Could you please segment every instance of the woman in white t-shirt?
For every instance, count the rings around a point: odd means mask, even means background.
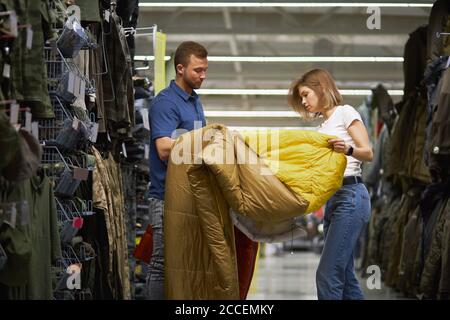
[[[344,153],[347,157],[347,165],[344,175],[343,185],[329,200],[326,205],[324,219],[324,247],[316,275],[316,282],[318,298],[330,300],[341,299],[364,299],[362,291],[354,272],[354,261],[353,252],[362,229],[369,220],[370,214],[370,200],[368,192],[361,179],[361,161],[371,161],[373,156],[372,148],[370,148],[368,134],[359,114],[351,105],[343,105],[343,100],[330,73],[323,69],[315,69],[308,72],[292,83],[289,94],[289,104],[306,119],[322,115],[325,121],[319,126],[318,131],[330,135],[336,136],[338,138],[329,140],[330,146],[335,152]]]

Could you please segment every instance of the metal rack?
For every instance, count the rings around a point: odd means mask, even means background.
[[[39,137],[40,141],[55,141],[64,125],[67,120],[74,121],[74,116],[67,105],[67,102],[58,95],[58,87],[66,74],[71,72],[83,82],[85,86],[85,93],[95,93],[95,83],[87,78],[80,70],[73,60],[64,58],[56,46],[45,45],[44,50],[44,60],[47,66],[48,88],[55,117],[51,119],[39,121]],[[61,257],[52,268],[52,273],[57,282],[62,281],[67,277],[67,271],[70,266],[75,264],[81,266],[86,262],[96,258],[83,242],[76,244],[76,249],[67,243],[61,243]],[[75,158],[70,158],[62,154],[57,146],[44,146],[42,164],[45,169],[47,174],[56,187],[64,172],[68,171],[73,173],[75,167],[81,167]],[[94,214],[93,205],[93,200],[78,200],[61,198],[55,196],[58,222],[61,228],[66,223],[73,223],[74,219],[86,217]],[[93,297],[89,289],[82,288],[70,290],[68,289],[56,290],[54,293],[54,299],[71,300],[91,300]]]

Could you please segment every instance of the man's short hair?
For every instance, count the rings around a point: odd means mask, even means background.
[[[183,66],[187,66],[190,60],[190,56],[193,55],[198,58],[204,59],[207,58],[208,53],[205,47],[200,44],[196,42],[191,41],[187,41],[181,43],[175,51],[174,62],[175,71],[178,64],[182,64]]]

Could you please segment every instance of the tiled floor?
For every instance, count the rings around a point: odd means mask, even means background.
[[[252,300],[317,300],[317,294],[315,284],[315,273],[320,257],[318,254],[307,251],[296,251],[292,254],[289,252],[279,251],[278,254],[258,258],[258,261],[254,276],[252,285],[247,299]],[[376,300],[405,299],[403,297],[382,284],[380,289],[376,289],[368,290],[365,279],[359,279],[367,300]]]

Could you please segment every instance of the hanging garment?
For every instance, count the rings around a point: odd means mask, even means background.
[[[415,268],[416,262],[419,258],[421,250],[421,243],[423,223],[420,217],[420,208],[418,205],[410,216],[404,229],[403,236],[401,254],[398,270],[398,275],[397,288],[403,292],[408,297],[414,297],[417,292],[420,280],[420,276]]]
[[[450,201],[448,201],[445,211],[445,219],[443,222],[443,229],[441,245],[442,255],[441,269],[441,273],[438,290],[438,298],[443,299],[450,300]]]
[[[426,117],[426,100],[419,97],[411,97],[402,102],[402,106],[395,124],[392,131],[387,148],[389,159],[389,165],[386,169],[386,174],[387,178],[398,175],[408,178],[412,178],[426,184],[431,181],[429,170],[426,166],[424,156]]]
[[[1,181],[1,202],[18,202],[26,200],[28,204],[28,220],[26,224],[18,221],[15,229],[3,223],[0,227],[0,241],[8,255],[8,262],[6,266],[0,273],[0,296],[9,299],[53,299],[52,266],[61,255],[60,238],[58,230],[56,205],[50,180],[46,177],[36,176],[32,178],[19,183],[5,183],[5,179]]]
[[[247,237],[238,228],[234,227],[235,242],[236,248],[236,253],[238,269],[239,293],[240,300],[245,300],[248,294],[253,276],[254,271],[259,247],[259,243],[253,241]]]
[[[450,68],[447,68],[442,75],[441,85],[437,102],[437,105],[433,107],[431,119],[432,119],[430,134],[428,138],[429,165],[431,174],[436,182],[443,180],[450,174],[450,123]]]
[[[399,114],[393,127],[388,148],[390,157],[389,166],[386,171],[387,176],[398,175],[408,178],[412,178],[426,184],[430,182],[430,177],[428,169],[425,164],[424,154],[426,119],[426,98],[425,89],[423,85],[423,76],[426,64],[426,57],[425,53],[421,48],[425,47],[426,41],[426,27],[418,27],[410,36],[405,46],[404,55],[404,68],[405,86],[403,100],[395,106],[399,109]]]
[[[404,61],[403,66],[405,83],[403,100],[406,100],[410,95],[414,95],[422,85],[421,84],[426,66],[427,62],[426,54],[427,32],[428,31],[427,26],[421,26],[411,33],[405,45],[404,52]]]
[[[382,130],[375,145],[374,156],[373,160],[367,166],[365,171],[363,171],[363,180],[367,187],[371,188],[373,190],[371,199],[372,208],[380,208],[385,206],[385,197],[389,196],[392,191],[392,182],[386,177],[386,168],[389,164],[388,162],[390,158],[386,151],[389,138],[389,132],[386,125],[384,125]]]
[[[104,48],[105,44],[102,35],[102,27],[100,23],[91,23],[87,28],[89,29],[95,41],[101,45],[89,51],[89,72],[95,84],[97,89],[94,94],[90,94],[90,102],[95,109],[98,123],[99,125],[98,132],[102,133],[106,132],[106,119],[104,102],[103,81],[104,78],[110,81],[111,72],[107,66]]]
[[[18,132],[18,149],[14,156],[7,166],[2,171],[3,177],[11,181],[18,181],[28,179],[35,175],[39,167],[43,152],[38,140],[28,131],[21,129]]]
[[[443,36],[439,37],[436,36],[437,32],[445,32],[448,19],[449,19],[450,7],[450,3],[446,0],[438,0],[434,2],[429,18],[428,29],[427,52],[427,59],[429,63],[437,59],[443,55],[450,55],[450,52],[444,53],[444,44],[447,39]]]
[[[433,147],[431,143],[432,136],[433,118],[439,121],[435,115],[439,106],[438,102],[442,88],[444,76],[443,75],[444,71],[448,68],[447,63],[449,61],[449,57],[441,57],[428,64],[427,68],[424,75],[424,78],[427,89],[427,110],[426,125],[425,160],[427,165],[430,165],[430,156],[435,150],[438,155],[440,150],[437,145]],[[433,173],[436,171],[440,171],[433,168],[437,165],[433,164],[431,167],[432,178],[435,183],[440,178]],[[432,162],[436,161],[431,160]],[[437,147],[437,149],[433,148]]]
[[[444,232],[447,216],[450,211],[450,203],[446,197],[437,207],[436,221],[434,224],[429,246],[428,252],[425,252],[425,260],[420,285],[420,293],[424,295],[425,298],[434,299],[439,295],[448,296],[449,292],[448,282],[448,275],[441,275],[450,271],[443,268],[443,257],[448,256],[449,243],[445,243]],[[440,283],[440,279],[442,279],[442,289]]]
[[[118,16],[122,19],[124,27],[129,27],[136,28],[138,20],[139,12],[139,0],[118,0],[117,3],[117,12]],[[127,36],[127,41],[130,52],[132,63],[134,63],[135,45],[135,38],[134,34]]]
[[[106,54],[108,63],[108,73],[103,75],[102,81],[104,94],[105,117],[108,119],[107,126],[111,138],[122,136],[122,131],[128,132],[134,124],[134,102],[131,60],[129,50],[124,32],[120,23],[120,19],[115,12],[111,12],[110,21],[104,29],[105,37]]]
[[[372,109],[378,109],[381,120],[387,127],[390,134],[392,130],[393,125],[397,116],[396,110],[394,107],[393,100],[384,86],[380,84],[374,89],[372,89],[372,104],[371,102]]]
[[[167,172],[164,220],[165,252],[165,290],[167,299],[236,299],[240,298],[235,239],[229,209],[250,218],[269,232],[275,230],[280,223],[291,222],[286,232],[290,233],[295,217],[320,208],[341,186],[346,163],[345,155],[333,152],[327,141],[332,137],[315,132],[295,130],[283,130],[269,134],[262,132],[255,133],[247,132],[243,136],[233,134],[221,125],[211,125],[186,133],[179,138],[172,149]],[[255,145],[255,151],[250,147]]]
[[[122,179],[119,166],[110,154],[107,160],[103,160],[100,153],[93,147],[92,149],[95,157],[95,169],[93,173],[93,206],[104,214],[106,225],[109,247],[108,272],[108,282],[113,291],[113,297],[116,299],[130,299],[130,287],[129,274],[128,255],[124,218],[125,212]]]
[[[44,61],[44,42],[51,39],[45,37],[53,37],[57,34],[51,29],[51,21],[45,21],[50,15],[49,10],[53,10],[47,5],[47,1],[40,1],[23,0],[19,1],[14,1],[15,5],[14,7],[22,24],[30,24],[33,30],[32,37],[31,48],[27,48],[27,28],[19,29],[19,37],[14,41],[10,56],[11,58],[11,85],[10,90],[12,99],[16,99],[30,107],[34,118],[53,118],[54,114],[51,104],[47,86],[47,67]]]
[[[392,240],[395,235],[392,232],[392,226],[395,221],[397,217],[396,212],[398,212],[403,200],[403,195],[397,195],[392,198],[385,210],[383,212],[384,217],[383,218],[384,221],[380,224],[381,228],[380,232],[379,237],[380,244],[378,250],[379,265],[382,271],[382,276],[386,270],[388,270],[389,264],[389,249],[392,243]]]
[[[80,7],[81,17],[81,22],[86,23],[97,22],[101,22],[102,18],[100,12],[100,6],[99,1],[85,0],[76,0],[76,5]]]
[[[9,119],[6,115],[4,111],[0,111],[0,133],[1,131],[0,140],[0,154],[2,155],[0,158],[0,170],[2,170],[11,162],[15,155],[18,151],[19,147],[19,135],[15,129],[10,123]]]
[[[414,186],[404,194],[403,202],[397,212],[392,212],[396,217],[395,221],[393,221],[392,225],[388,226],[391,230],[392,234],[388,253],[388,268],[385,273],[385,281],[386,285],[393,287],[398,283],[399,269],[403,243],[403,236],[405,227],[410,216],[413,211],[418,205],[421,192],[423,188],[419,186]]]

